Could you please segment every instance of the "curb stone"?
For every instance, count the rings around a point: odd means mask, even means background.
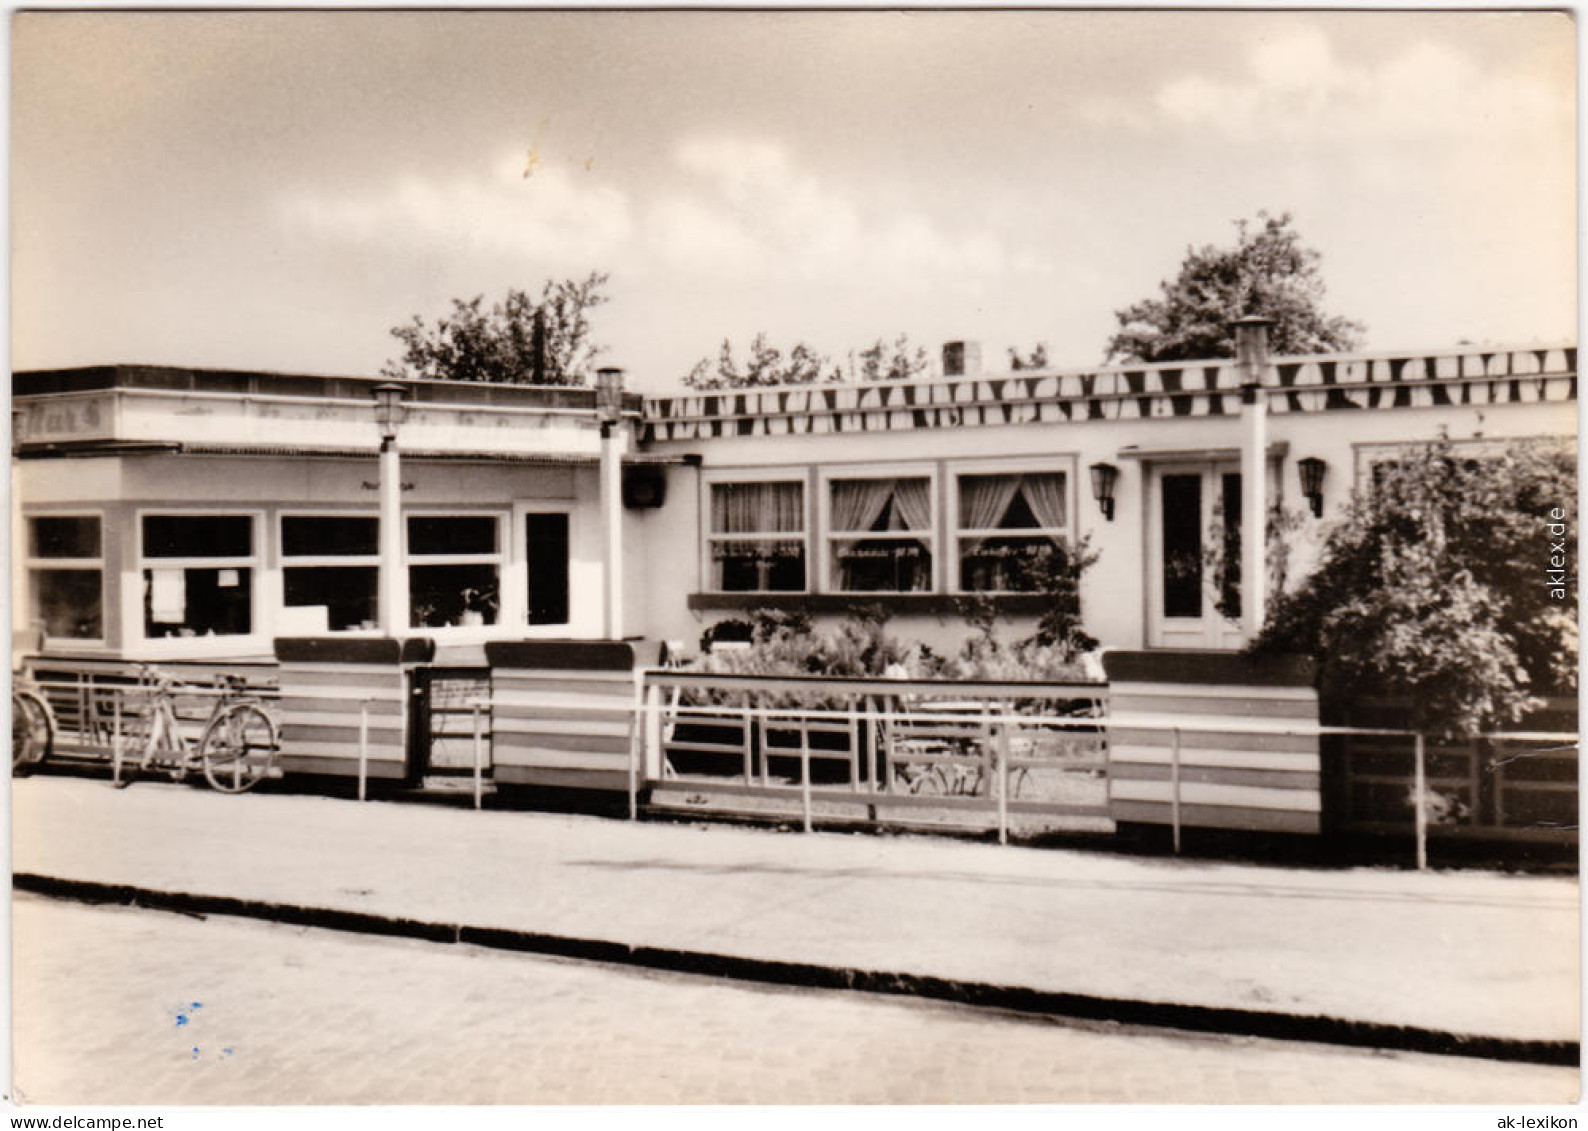
[[[1109,997],[918,975],[639,945],[514,929],[434,922],[347,910],[53,877],[24,872],[12,875],[13,890],[90,904],[113,904],[199,916],[220,915],[356,933],[480,947],[779,986],[888,994],[1057,1018],[1235,1036],[1572,1067],[1580,1064],[1580,1042],[1497,1037],[1326,1016]]]

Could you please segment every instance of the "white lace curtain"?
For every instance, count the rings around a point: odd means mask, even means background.
[[[960,527],[969,530],[991,530],[1000,527],[1017,494],[1023,498],[1040,528],[1060,531],[1066,526],[1067,511],[1064,475],[1056,473],[1041,473],[1018,476],[965,476],[960,479]],[[963,552],[974,553],[981,545],[985,538],[965,538],[962,542]],[[1063,541],[1058,535],[1049,535],[1056,546]]]
[[[837,480],[832,483],[832,508],[830,528],[834,533],[869,533],[891,500],[893,505],[888,528],[907,531],[929,531],[932,523],[930,488],[928,479],[921,478],[890,480]]]
[[[797,482],[770,482],[766,483],[735,483],[714,485],[712,497],[712,531],[719,534],[799,533],[803,531],[804,520],[801,484]]]
[[[892,531],[929,533],[932,527],[930,480],[923,478],[836,480],[832,482],[829,531],[836,534],[854,534],[871,532],[884,512],[888,512],[887,530]],[[856,538],[834,542],[840,589],[852,589],[857,587],[852,564],[844,559],[865,544]]]

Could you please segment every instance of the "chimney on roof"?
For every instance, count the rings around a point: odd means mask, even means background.
[[[942,346],[942,368],[944,377],[977,376],[981,370],[981,351],[979,342],[969,341],[949,341]]]

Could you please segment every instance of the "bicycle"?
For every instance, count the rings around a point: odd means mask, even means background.
[[[258,699],[247,693],[245,680],[228,674],[215,677],[216,697],[196,744],[183,736],[176,710],[176,689],[194,687],[155,667],[141,667],[139,687],[147,700],[131,727],[131,742],[140,753],[138,769],[164,769],[175,782],[200,769],[209,785],[220,792],[242,793],[274,773],[277,744],[276,726]],[[113,778],[118,789],[131,783],[122,779],[123,758],[128,742],[115,742]]]
[[[14,683],[11,694],[13,753],[13,773],[19,775],[28,772],[47,759],[53,751],[56,729],[54,714],[47,700],[35,687]]]

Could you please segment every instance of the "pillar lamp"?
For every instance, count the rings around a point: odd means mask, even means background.
[[[621,465],[622,441],[618,428],[621,418],[624,371],[620,368],[600,368],[596,376],[596,412],[601,434],[600,480],[599,485],[604,533],[603,594],[603,637],[609,640],[621,639],[623,630]]]
[[[405,390],[402,385],[394,383],[384,383],[375,387],[372,391],[376,406],[375,415],[383,442],[391,442],[395,440],[398,427],[402,422],[406,414],[403,398]]]
[[[601,424],[603,435],[608,435],[621,418],[624,370],[620,368],[602,368],[597,370],[596,385],[596,401],[597,417]]]
[[[401,474],[400,457],[396,441],[397,430],[407,413],[403,404],[404,386],[394,383],[384,383],[371,390],[375,403],[375,418],[381,434],[379,492],[380,500],[379,541],[380,556],[377,613],[378,624],[383,635],[394,636],[399,631],[398,609],[406,603],[402,590]]]
[[[1117,467],[1104,461],[1090,465],[1089,469],[1094,498],[1098,503],[1101,511],[1107,521],[1113,521],[1115,504],[1114,495],[1119,472]]]
[[[1323,506],[1322,486],[1327,470],[1326,461],[1316,457],[1306,457],[1297,462],[1302,494],[1309,500],[1314,517],[1321,517]]]

